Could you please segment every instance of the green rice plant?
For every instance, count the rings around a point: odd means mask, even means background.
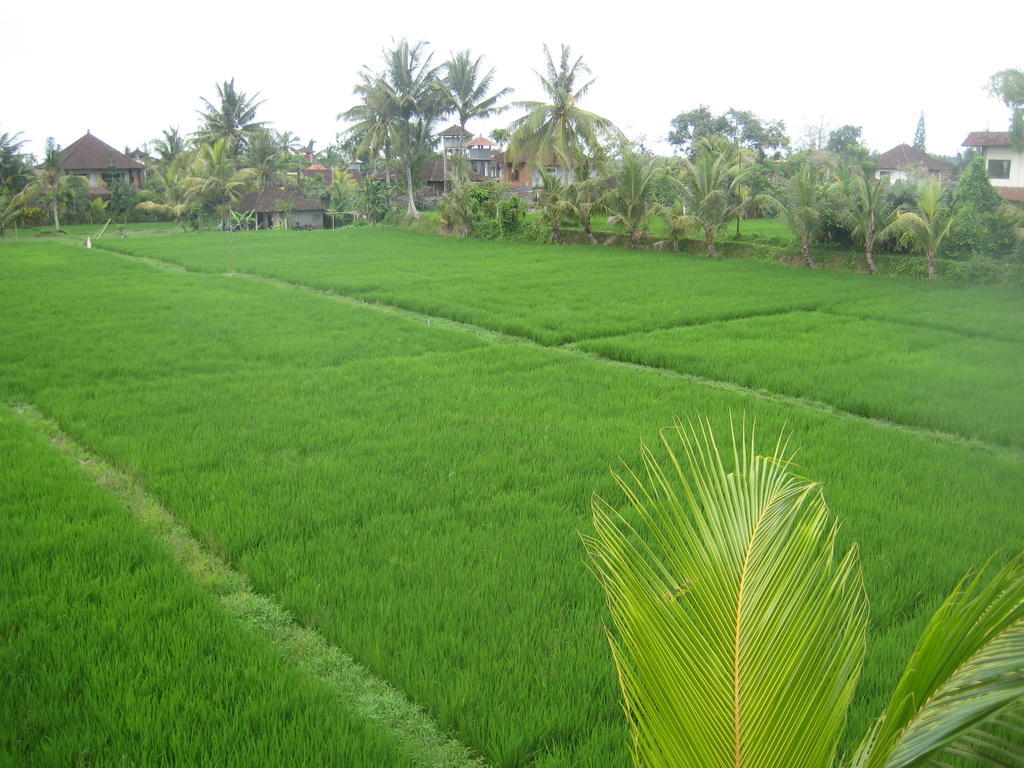
[[[793,473],[792,454],[781,437],[772,454],[762,456],[745,427],[722,457],[708,421],[662,431],[667,468],[645,447],[642,470],[615,476],[626,502],[624,512],[598,498],[593,503],[594,534],[583,539],[605,592],[615,631],[609,634],[630,727],[634,764],[651,768],[737,768],[741,766],[833,767],[864,658],[867,630],[867,607],[856,545],[837,555],[838,523],[831,517],[818,484]],[[867,730],[852,757],[841,762],[851,768],[895,768],[942,764],[953,756],[977,765],[1024,766],[1024,558],[1018,556],[986,583],[979,574],[962,579],[929,621],[883,714]],[[1005,737],[997,727],[1013,729]]]
[[[866,275],[820,270],[803,274],[791,269],[744,260],[728,260],[708,265],[698,256],[582,246],[557,246],[456,239],[388,229],[352,228],[337,231],[236,233],[236,269],[477,325],[552,345],[584,339],[795,310],[814,310],[898,320],[977,335],[982,334],[1013,340],[1024,336],[1024,305],[1020,290],[995,286],[962,287],[905,280],[873,281]],[[227,237],[221,232],[103,240],[104,247],[164,260],[204,272],[223,272],[227,265]]]
[[[710,323],[579,342],[578,347],[615,359],[663,368],[764,391],[812,399],[859,415],[1024,448],[1024,400],[1018,394],[1018,384],[1024,376],[1024,359],[1017,342],[981,337],[886,320],[853,317],[821,312],[798,312]]]
[[[1013,452],[947,440],[680,377],[443,322],[464,308],[502,321],[501,309],[485,307],[475,288],[501,299],[498,283],[507,282],[502,309],[533,329],[544,316],[570,329],[633,325],[669,307],[666,275],[690,275],[685,291],[695,313],[727,314],[755,291],[759,272],[729,272],[730,264],[681,259],[678,274],[670,256],[607,250],[607,264],[569,248],[460,250],[462,242],[378,230],[379,239],[321,239],[321,233],[238,234],[239,265],[289,275],[298,288],[222,274],[225,235],[195,236],[121,239],[118,246],[154,242],[167,261],[208,262],[211,272],[197,275],[62,243],[13,243],[0,247],[0,401],[33,402],[71,437],[146,487],[199,540],[310,629],[428,710],[435,720],[494,765],[617,767],[629,762],[614,673],[602,628],[605,611],[599,589],[587,572],[575,533],[588,517],[587,497],[614,492],[605,467],[650,429],[686,409],[719,418],[743,409],[768,430],[792,429],[806,474],[821,478],[848,519],[838,541],[864,544],[864,582],[873,599],[869,652],[851,712],[852,731],[862,730],[888,697],[928,615],[965,569],[1005,542],[1024,540],[1024,518],[1017,514],[1024,489],[1024,466]],[[417,319],[382,306],[318,294],[300,284],[355,284],[439,307],[438,314]],[[565,289],[573,269],[596,305],[561,315],[547,293]],[[852,295],[860,283],[848,274],[835,294]],[[615,298],[614,281],[640,304],[625,306]],[[962,317],[978,319],[978,310],[965,302]],[[649,308],[639,298],[644,290],[656,296]]]
[[[259,637],[226,617],[213,596],[190,580],[109,492],[96,486],[8,408],[0,407],[0,644],[0,764],[14,766],[158,766],[339,765],[370,768],[404,765],[390,735],[354,715],[331,689],[299,671]]]

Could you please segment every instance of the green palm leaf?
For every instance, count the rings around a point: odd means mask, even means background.
[[[817,486],[792,474],[784,445],[776,444],[775,459],[757,454],[752,436],[733,437],[731,461],[727,467],[707,425],[677,425],[662,434],[669,470],[645,448],[643,476],[629,472],[618,480],[628,504],[623,512],[599,499],[593,505],[595,534],[583,538],[606,594],[614,626],[610,639],[633,737],[632,747],[637,765],[712,768],[719,766],[823,766],[832,763],[861,666],[865,644],[866,606],[855,549],[837,559],[834,553],[836,529]]]
[[[1018,557],[1001,570],[990,582],[982,583],[980,574],[962,582],[932,617],[880,722],[872,744],[862,747],[853,765],[869,768],[895,768],[921,764],[943,752],[969,758],[981,765],[1022,765],[1020,737],[1013,746],[994,725],[1021,730],[1020,703],[1024,695],[1024,558]],[[989,752],[997,755],[1001,749],[1017,756],[1015,762],[993,762]]]

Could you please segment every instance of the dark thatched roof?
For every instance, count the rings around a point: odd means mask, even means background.
[[[318,200],[310,200],[284,187],[276,186],[270,186],[259,192],[253,192],[246,195],[235,204],[234,209],[242,211],[255,211],[259,213],[275,213],[282,212],[286,209],[293,211],[324,211],[324,204]]]
[[[455,123],[444,130],[440,131],[437,135],[442,136],[451,136],[472,137],[473,134]]]
[[[1011,146],[1011,141],[1010,132],[993,132],[986,131],[982,132],[971,132],[961,146],[970,147],[996,147]]]
[[[60,165],[65,170],[71,171],[94,170],[102,171],[112,168],[122,170],[141,170],[145,167],[89,133],[79,139],[60,151]]]
[[[880,156],[877,165],[880,170],[901,170],[920,165],[930,171],[951,171],[951,165],[936,159],[906,144],[901,144],[891,149]]]

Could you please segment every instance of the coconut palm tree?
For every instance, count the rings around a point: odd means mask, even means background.
[[[275,136],[269,131],[262,130],[254,133],[243,156],[244,164],[253,171],[253,178],[256,188],[261,192],[269,186],[279,183],[286,160],[279,137]]]
[[[513,158],[526,161],[531,166],[539,160],[546,163],[550,158],[560,162],[571,170],[578,155],[588,153],[592,155],[598,152],[602,138],[606,136],[618,136],[619,131],[610,120],[582,109],[577,105],[594,82],[594,78],[581,84],[581,80],[591,72],[580,56],[571,61],[571,48],[562,44],[559,65],[556,66],[546,45],[542,48],[546,58],[546,75],[535,72],[549,101],[517,101],[514,106],[527,110],[527,114],[514,121],[509,128],[511,135],[510,154]]]
[[[229,140],[222,138],[213,143],[201,145],[192,175],[182,182],[187,186],[189,203],[211,206],[219,215],[222,228],[230,226],[232,207],[252,186],[255,175],[253,169],[237,169],[235,160],[229,148],[230,144]]]
[[[37,189],[30,186],[15,194],[11,194],[0,188],[0,237],[4,236],[8,223],[24,208],[34,201],[39,193]]]
[[[425,40],[411,45],[403,38],[391,49],[384,52],[386,65],[381,80],[389,114],[396,123],[400,150],[406,178],[407,212],[412,219],[420,219],[413,194],[413,168],[417,155],[421,154],[426,143],[432,140],[432,126],[445,110],[445,92],[439,77],[440,67],[432,67],[433,55],[427,52]]]
[[[774,208],[777,214],[801,240],[801,254],[806,265],[811,268],[817,267],[810,250],[811,243],[817,235],[821,224],[822,213],[827,201],[827,191],[813,168],[805,162],[786,182],[776,195],[762,197],[766,204]]]
[[[5,193],[9,196],[15,195],[24,189],[30,180],[32,163],[29,155],[20,152],[25,142],[20,131],[13,134],[5,132],[0,135],[0,193]]]
[[[610,215],[608,219],[610,224],[621,226],[630,233],[630,248],[638,248],[648,227],[653,207],[652,196],[653,186],[657,173],[657,165],[652,155],[628,148],[622,155],[618,170],[614,177],[614,186],[603,199],[604,206]]]
[[[856,241],[864,243],[866,263],[870,274],[875,274],[874,248],[880,236],[893,221],[895,217],[895,209],[887,199],[888,177],[873,178],[858,166],[844,178],[834,184],[832,190],[835,206],[840,219]]]
[[[898,211],[895,219],[881,236],[896,235],[904,246],[909,246],[926,256],[928,267],[929,280],[935,280],[937,276],[936,265],[936,255],[943,240],[950,231],[954,217],[942,202],[943,192],[941,184],[936,179],[928,179],[919,189],[919,194],[914,211]]]
[[[88,181],[82,176],[66,174],[60,162],[60,148],[51,136],[46,140],[44,161],[36,170],[35,178],[26,189],[31,189],[34,197],[44,197],[50,208],[55,229],[60,229],[59,209],[61,205],[61,198],[69,195],[82,194],[88,186]]]
[[[469,49],[453,54],[451,59],[444,64],[442,82],[447,92],[447,110],[458,115],[459,124],[464,130],[470,119],[491,117],[507,110],[509,106],[499,106],[498,101],[512,93],[512,88],[505,88],[492,95],[488,95],[494,81],[495,71],[493,67],[481,76],[483,56],[472,59]]]
[[[556,172],[538,168],[541,184],[536,192],[537,202],[541,210],[542,215],[551,230],[551,241],[555,243],[563,242],[562,228],[572,215],[571,204],[569,200],[569,187]]]
[[[373,161],[383,156],[385,181],[390,186],[390,170],[398,129],[391,111],[390,91],[383,77],[365,70],[360,75],[360,81],[355,87],[353,92],[360,97],[361,102],[348,110],[337,115],[337,119],[353,123],[345,132],[348,143],[352,145],[352,154],[357,158],[365,154]]]
[[[218,104],[212,103],[205,98],[201,99],[205,106],[205,110],[196,110],[204,122],[197,133],[198,140],[211,143],[223,138],[229,142],[225,146],[234,156],[245,150],[249,136],[266,124],[255,120],[256,111],[265,101],[258,101],[259,92],[251,97],[236,88],[233,79],[216,84]]]
[[[579,222],[591,244],[597,244],[597,239],[592,230],[592,220],[594,216],[607,210],[605,201],[606,179],[599,170],[599,160],[585,157],[578,157],[574,167],[574,177],[567,187],[565,196],[570,214]]]
[[[171,219],[183,225],[191,218],[194,225],[194,196],[190,194],[190,184],[184,170],[180,168],[178,163],[172,163],[162,170],[150,169],[147,173],[146,190],[142,193],[148,198],[136,205],[137,210]]]
[[[714,241],[719,230],[745,207],[746,201],[737,193],[750,172],[753,161],[753,153],[719,138],[703,139],[694,157],[682,159],[683,168],[679,178],[682,194],[681,204],[666,212],[670,237],[677,237],[688,228],[699,228],[703,233],[707,257],[717,257]]]
[[[162,131],[162,137],[158,138],[153,141],[153,149],[159,156],[160,161],[164,163],[169,163],[174,161],[186,151],[185,139],[181,136],[177,127],[172,127]]]
[[[744,429],[728,451],[719,451],[708,423],[663,431],[664,461],[645,447],[642,470],[617,477],[624,499],[593,504],[594,534],[583,539],[607,598],[614,628],[609,637],[623,695],[635,765],[663,768],[732,768],[760,766],[827,768],[841,764],[836,756],[865,655],[868,608],[856,546],[837,554],[837,529],[817,484],[794,474],[785,440],[780,439],[773,452],[762,453]],[[1018,556],[986,583],[977,575],[963,579],[927,625],[886,709],[865,734],[845,768],[904,768],[945,765],[955,756],[973,765],[1020,766],[1024,719],[1024,557]]]

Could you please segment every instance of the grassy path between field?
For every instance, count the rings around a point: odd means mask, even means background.
[[[750,387],[734,382],[710,378],[663,367],[622,360],[579,348],[576,341],[552,347],[531,338],[456,320],[440,315],[428,314],[393,304],[370,301],[331,290],[248,272],[215,273],[198,271],[161,259],[105,249],[106,253],[144,263],[156,269],[199,276],[223,276],[247,279],[277,287],[332,299],[354,306],[368,308],[413,320],[426,325],[458,330],[501,343],[514,343],[559,350],[571,355],[583,357],[608,365],[655,372],[670,378],[676,378],[720,390],[749,396],[760,400],[795,406],[811,411],[870,424],[902,432],[919,435],[943,442],[1005,455],[1024,463],[1024,449],[921,426],[869,416],[840,408],[828,402]],[[778,314],[790,314],[793,310],[782,312],[757,312],[727,319],[734,320]],[[838,316],[854,316],[832,312]]]
[[[370,673],[315,632],[301,626],[276,602],[253,591],[246,578],[200,544],[176,518],[144,489],[140,483],[89,451],[64,433],[58,424],[29,404],[0,404],[21,418],[33,429],[45,437],[56,452],[72,459],[94,483],[110,492],[130,510],[146,530],[168,550],[176,563],[204,588],[214,595],[228,614],[264,638],[286,658],[316,678],[332,687],[355,714],[375,723],[389,732],[412,764],[426,768],[482,768],[486,763],[472,755],[466,746],[443,732],[424,711],[391,686]]]

